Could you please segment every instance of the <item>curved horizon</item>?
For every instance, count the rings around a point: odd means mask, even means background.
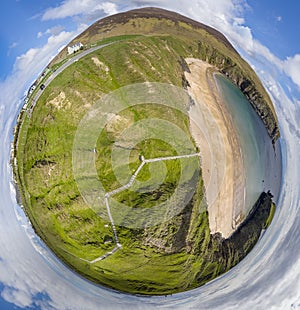
[[[299,200],[299,191],[296,185],[300,177],[298,158],[300,137],[296,112],[298,111],[297,98],[286,91],[284,83],[275,79],[273,63],[262,63],[258,57],[251,58],[251,53],[238,49],[253,66],[259,66],[257,72],[269,92],[275,105],[281,130],[281,137],[283,165],[283,182],[277,210],[272,224],[253,250],[235,268],[204,286],[187,292],[165,297],[146,298],[126,295],[94,285],[76,275],[64,266],[48,249],[33,231],[22,209],[18,207],[12,182],[12,172],[10,166],[10,144],[12,140],[12,131],[19,111],[22,106],[22,98],[34,78],[45,66],[51,56],[63,42],[53,44],[48,39],[48,48],[44,47],[44,55],[48,57],[30,67],[36,53],[32,50],[17,59],[14,72],[6,77],[0,86],[3,95],[0,108],[1,144],[2,153],[0,158],[1,172],[1,195],[0,244],[2,249],[0,253],[0,288],[3,305],[5,301],[20,307],[32,306],[36,308],[43,307],[49,309],[67,309],[72,304],[75,310],[83,306],[87,309],[94,309],[100,305],[114,309],[125,309],[130,306],[142,309],[150,309],[160,305],[177,309],[184,309],[184,307],[201,307],[201,309],[228,309],[237,304],[240,310],[252,307],[259,309],[270,307],[281,309],[297,309],[299,305],[299,274],[293,270],[299,270],[300,262],[300,251],[297,246],[300,236],[297,228],[299,219],[297,207]],[[63,29],[58,35],[66,42],[75,36],[75,32],[67,34]],[[54,17],[55,7],[45,11],[42,19],[48,20]],[[61,287],[54,283],[64,283],[64,296],[62,296]],[[102,7],[103,11],[112,12],[114,7]],[[278,59],[271,58],[265,49],[261,50],[276,63]],[[293,85],[294,95],[298,92],[296,84]],[[282,81],[286,81],[280,66],[279,71],[282,75]],[[297,80],[292,70],[290,79]],[[172,4],[165,5],[166,8],[172,8]],[[236,43],[234,33],[231,40]],[[177,11],[183,11],[181,6]],[[68,0],[62,6],[68,4]]]

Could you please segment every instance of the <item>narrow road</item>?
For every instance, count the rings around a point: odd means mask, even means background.
[[[50,75],[47,80],[42,83],[45,85],[45,88],[42,90],[39,88],[34,96],[31,101],[31,106],[30,106],[28,115],[30,119],[31,118],[32,112],[37,102],[44,90],[51,82],[54,79],[62,72],[68,67],[79,60],[80,59],[93,52],[97,50],[118,42],[118,41],[110,43],[109,43],[94,47],[84,51],[78,54],[69,59]]]

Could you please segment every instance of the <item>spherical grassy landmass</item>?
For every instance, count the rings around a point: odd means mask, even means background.
[[[15,144],[17,164],[15,172],[23,204],[36,232],[56,254],[70,267],[90,280],[115,289],[131,293],[155,295],[170,294],[198,287],[228,270],[239,262],[250,250],[258,240],[261,229],[270,222],[269,212],[272,204],[270,195],[262,194],[252,214],[232,237],[226,240],[210,233],[205,195],[199,158],[174,158],[180,155],[195,154],[199,152],[190,133],[188,115],[172,108],[147,102],[137,107],[125,107],[120,113],[111,116],[104,129],[99,135],[95,148],[89,151],[94,153],[96,170],[107,194],[127,184],[145,159],[175,157],[170,160],[145,163],[131,186],[115,194],[113,201],[108,200],[113,213],[121,218],[114,227],[106,209],[106,199],[101,200],[99,210],[91,208],[83,198],[77,186],[72,167],[72,156],[73,144],[79,123],[95,102],[104,95],[130,84],[148,82],[159,82],[186,88],[187,82],[183,74],[188,68],[183,60],[187,57],[195,57],[213,64],[217,70],[227,74],[252,99],[259,93],[265,104],[256,105],[258,113],[268,111],[269,118],[264,120],[272,139],[279,137],[276,115],[272,113],[272,106],[266,93],[252,69],[243,61],[225,38],[208,27],[200,27],[175,14],[149,12],[135,15],[125,13],[114,20],[96,24],[77,39],[82,41],[89,52],[83,57],[75,61],[63,51],[51,64],[46,80],[69,61],[68,66],[47,85],[44,80],[40,82],[46,85],[39,93],[33,92],[28,108],[20,114]],[[155,119],[176,124],[192,142],[193,148],[189,149],[184,148],[179,152],[169,143],[173,138],[164,133],[164,140],[159,134],[136,143],[132,136],[120,139],[124,129],[147,119]],[[124,204],[130,209],[150,209],[154,206],[169,201],[178,185],[184,171],[181,191],[166,209],[181,207],[171,218],[163,218],[155,225],[147,226],[147,218],[138,223],[119,207]],[[113,166],[112,159],[115,149],[125,150],[129,157],[117,156]],[[193,186],[193,192],[187,203],[183,202]],[[100,49],[88,50],[89,45],[97,45]],[[134,132],[141,132],[144,127],[137,127]],[[33,107],[35,96],[39,99]],[[198,175],[195,182],[195,171]]]

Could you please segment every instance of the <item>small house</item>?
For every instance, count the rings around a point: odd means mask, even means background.
[[[69,55],[74,53],[81,49],[83,46],[84,45],[80,42],[78,42],[70,46],[68,46],[68,53]]]

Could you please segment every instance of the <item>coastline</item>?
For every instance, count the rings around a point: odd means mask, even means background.
[[[266,127],[261,118],[249,103],[248,100],[233,83],[224,76],[215,72],[213,75],[215,83],[218,89],[216,93],[220,95],[226,108],[229,112],[238,135],[244,159],[244,165],[246,173],[245,177],[246,183],[246,194],[244,214],[247,216],[251,211],[262,191],[272,193],[273,197],[273,202],[277,203],[281,185],[281,174],[282,166],[280,141],[275,142],[270,137]]]
[[[191,72],[185,72],[185,77],[189,84],[188,91],[195,103],[189,110],[191,132],[200,151],[201,156],[203,180],[206,192],[206,197],[208,208],[210,230],[212,234],[220,233],[224,239],[230,237],[245,217],[243,211],[245,208],[245,170],[243,157],[237,136],[236,130],[232,123],[230,116],[220,97],[213,75],[215,71],[211,65],[198,59],[191,58],[187,58],[186,61]]]

